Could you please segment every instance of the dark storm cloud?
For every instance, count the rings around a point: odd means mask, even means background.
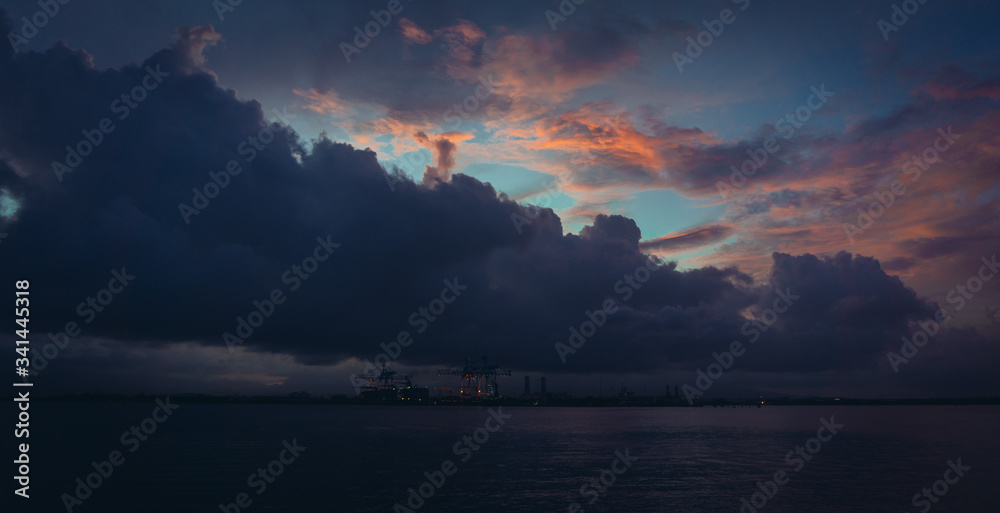
[[[23,201],[19,218],[5,224],[3,281],[32,280],[32,327],[39,333],[60,331],[68,320],[82,324],[85,336],[156,345],[186,340],[222,347],[221,336],[278,287],[289,297],[245,343],[253,350],[291,354],[309,364],[331,363],[353,356],[369,358],[404,329],[415,337],[400,361],[409,364],[448,364],[467,354],[484,355],[511,368],[574,373],[691,368],[745,335],[747,315],[761,315],[785,289],[802,298],[771,326],[745,364],[747,368],[789,372],[864,367],[915,320],[929,315],[933,309],[871,259],[842,253],[832,258],[775,254],[769,283],[758,285],[736,268],[677,271],[675,264],[654,265],[640,250],[641,232],[630,218],[600,215],[578,235],[564,235],[560,220],[550,209],[528,210],[474,178],[458,174],[429,188],[399,177],[392,186],[373,152],[322,139],[306,152],[293,131],[268,123],[258,103],[241,101],[198,67],[201,48],[218,38],[210,29],[181,30],[177,43],[137,66],[101,71],[91,68],[87,54],[59,45],[42,53],[0,54],[0,183]],[[151,68],[170,74],[60,183],[52,170],[52,161],[64,162],[67,150],[112,113],[109,104],[141,83]],[[553,346],[565,341],[608,298],[620,308],[564,365]],[[178,210],[234,159],[243,169],[188,224]],[[108,284],[112,271],[123,267],[136,278],[87,324],[76,306]],[[424,332],[417,333],[410,314],[440,295],[446,279],[468,287]],[[293,292],[283,273],[314,253],[317,237],[342,244]],[[245,142],[268,128],[274,138],[248,158]]]
[[[769,281],[773,291],[784,291],[800,296],[789,309],[788,315],[780,314],[774,327],[777,331],[770,340],[763,342],[764,350],[747,358],[749,365],[767,371],[812,371],[850,368],[874,364],[882,355],[886,343],[890,346],[906,332],[908,324],[932,315],[937,306],[918,297],[914,291],[905,287],[899,278],[886,274],[876,259],[841,252],[832,257],[824,258],[808,255],[794,256],[775,252]],[[759,308],[765,308],[772,303],[770,297],[761,302]]]

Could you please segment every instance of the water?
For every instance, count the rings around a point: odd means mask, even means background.
[[[790,480],[769,499],[761,512],[917,512],[910,498],[943,477],[949,459],[973,467],[932,507],[931,512],[1000,512],[997,484],[1000,472],[999,406],[966,406],[698,408],[502,408],[510,418],[463,463],[452,447],[486,423],[488,408],[289,405],[183,404],[130,454],[120,440],[121,434],[151,414],[154,403],[70,403],[32,403],[32,464],[31,511],[66,512],[59,495],[74,492],[76,478],[92,472],[91,461],[104,461],[112,450],[124,451],[124,462],[73,512],[220,512],[219,503],[236,503],[238,493],[247,493],[252,503],[241,512],[392,512],[396,503],[406,505],[410,487],[416,489],[448,459],[458,468],[417,512],[566,512],[575,501],[586,512],[739,512],[742,498],[750,499],[758,481],[770,480],[778,469],[788,472]],[[784,456],[817,434],[821,417],[845,425],[796,473]],[[247,485],[248,476],[278,457],[284,440],[306,447],[259,495],[260,485]],[[581,495],[580,488],[612,467],[616,450],[635,459],[604,492]]]

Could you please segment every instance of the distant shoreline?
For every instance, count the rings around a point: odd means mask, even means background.
[[[658,397],[600,398],[567,398],[531,399],[505,398],[487,401],[459,401],[433,398],[424,403],[390,402],[365,402],[356,397],[339,395],[322,397],[304,396],[216,396],[196,394],[169,395],[173,401],[180,404],[295,404],[379,406],[511,406],[534,407],[706,407],[740,408],[757,407],[761,400],[747,399],[701,398],[689,405],[685,399]],[[1000,405],[1000,397],[886,399],[828,398],[765,398],[761,407],[786,406],[916,406],[939,405]],[[60,402],[147,402],[161,396],[153,395],[65,394],[39,397],[35,401]]]

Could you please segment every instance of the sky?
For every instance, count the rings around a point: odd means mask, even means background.
[[[352,392],[350,377],[382,353],[420,386],[454,386],[433,371],[483,354],[514,373],[505,391],[519,393],[523,376],[548,376],[549,390],[596,395],[598,382],[637,389],[689,384],[739,342],[745,350],[704,395],[980,396],[1000,393],[1000,280],[994,280],[999,223],[1000,34],[994,29],[1000,6],[986,1],[903,3],[859,1],[828,3],[746,0],[694,2],[483,2],[153,1],[141,3],[97,0],[67,3],[50,17],[33,1],[4,1],[0,58],[0,228],[4,283],[30,279],[37,378],[43,391],[264,394]],[[263,321],[233,341],[252,312]],[[599,323],[591,336],[572,338],[587,322]]]

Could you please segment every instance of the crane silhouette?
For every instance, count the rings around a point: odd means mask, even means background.
[[[466,357],[464,361],[445,369],[438,370],[436,374],[440,376],[460,376],[459,397],[463,399],[494,399],[500,397],[497,384],[497,377],[509,377],[511,372],[494,364],[487,364],[487,356],[482,356],[482,365],[473,365],[471,357]]]

